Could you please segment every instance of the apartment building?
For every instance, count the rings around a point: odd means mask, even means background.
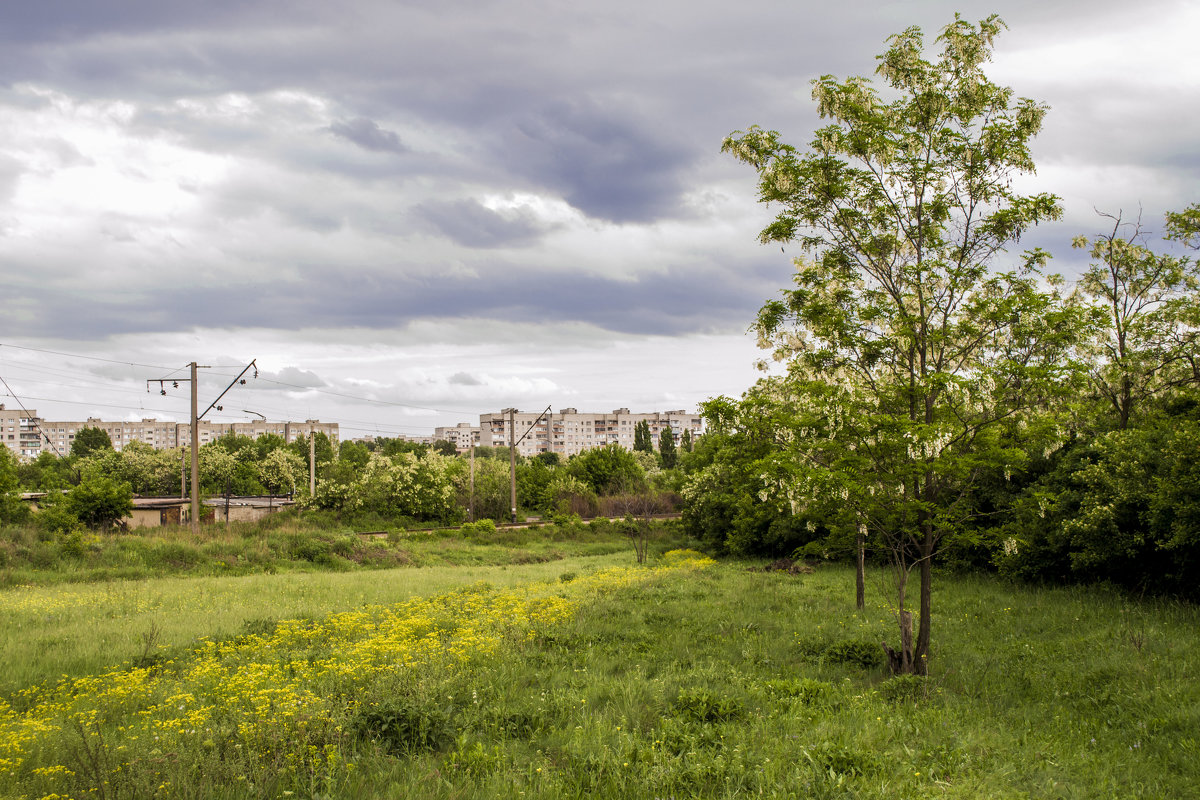
[[[84,421],[51,421],[38,418],[35,411],[8,410],[0,403],[0,440],[19,456],[35,459],[43,450],[65,456],[69,453],[77,432],[84,427],[99,428],[107,433],[116,451],[133,442],[141,442],[159,450],[190,445],[191,424],[144,418],[139,421],[111,422],[92,417]],[[257,438],[268,433],[278,435],[289,443],[312,432],[325,433],[335,448],[339,442],[339,423],[321,423],[318,419],[302,422],[278,422],[258,421],[246,423],[220,423],[201,420],[198,429],[200,444],[203,445],[229,433]]]
[[[670,428],[678,442],[686,429],[694,438],[703,433],[701,414],[680,410],[646,413],[633,413],[627,408],[616,409],[609,413],[580,413],[576,408],[565,408],[555,413],[541,414],[517,411],[514,416],[515,437],[510,435],[508,414],[504,411],[480,415],[479,444],[483,446],[508,446],[511,438],[517,439],[517,451],[522,455],[533,456],[543,452],[554,452],[566,457],[591,448],[617,444],[627,449],[633,449],[635,426],[642,421],[648,422],[655,448],[663,430]]]
[[[36,410],[8,409],[4,404],[0,404],[0,440],[17,455],[35,459],[41,451],[42,437],[38,427],[41,421],[36,415]]]
[[[435,428],[432,439],[436,441],[451,441],[459,452],[466,452],[474,445],[480,445],[481,428],[470,423],[460,423],[452,427],[447,426]]]

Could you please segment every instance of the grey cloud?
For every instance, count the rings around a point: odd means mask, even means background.
[[[488,208],[472,198],[456,201],[432,202],[419,205],[413,209],[413,214],[458,244],[472,248],[493,248],[514,246],[532,243],[547,229],[529,210],[519,210],[503,214]]]
[[[465,372],[457,372],[448,379],[449,384],[471,386],[480,386],[485,385],[483,381]]]
[[[683,171],[701,153],[646,119],[639,119],[616,101],[571,100],[552,103],[539,110],[519,116],[501,139],[495,156],[517,174],[523,174],[560,192],[566,201],[589,216],[620,223],[649,221],[678,215]]]
[[[285,384],[284,389],[295,388],[305,389],[326,387],[327,383],[313,372],[293,367],[286,367],[276,372],[259,372],[258,377],[264,381],[274,382],[278,384]],[[258,388],[265,388],[260,383]]]
[[[400,154],[408,152],[408,148],[402,143],[399,136],[395,132],[381,128],[375,121],[362,117],[350,120],[334,122],[329,128],[332,133],[354,143],[367,150],[378,152],[390,152]]]
[[[15,192],[19,180],[24,168],[20,162],[13,158],[0,154],[0,204],[4,204],[11,200]]]
[[[635,280],[620,280],[565,270],[546,271],[508,262],[490,261],[467,265],[471,270],[442,276],[435,281],[406,277],[401,268],[386,274],[366,274],[349,265],[342,269],[329,265],[301,265],[307,279],[298,285],[249,274],[235,287],[211,285],[148,287],[136,299],[119,293],[95,296],[74,307],[69,319],[45,315],[28,321],[26,335],[52,335],[85,338],[122,333],[149,333],[251,325],[284,330],[311,328],[399,328],[418,320],[469,318],[531,323],[580,322],[618,333],[668,335],[743,329],[763,302],[787,284],[791,269],[782,256],[759,253],[758,257],[729,269],[714,263],[687,265]],[[36,285],[25,290],[33,302],[51,302],[55,291]],[[0,270],[0,294],[8,294],[7,270]]]

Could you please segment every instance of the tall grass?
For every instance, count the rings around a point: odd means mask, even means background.
[[[501,588],[555,578],[565,571],[582,572],[633,562],[632,550],[618,555],[577,557],[519,565],[411,568],[357,572],[301,572],[230,577],[162,578],[146,580],[13,588],[0,592],[0,615],[6,620],[0,631],[0,696],[8,696],[20,688],[61,676],[97,672],[125,661],[149,661],[186,647],[200,637],[224,638],[275,620],[323,617],[367,605],[386,604],[437,594],[482,581]]]
[[[280,514],[255,523],[202,526],[198,535],[183,527],[144,529],[118,533],[75,533],[57,536],[32,528],[6,528],[0,531],[0,586],[139,579],[176,575],[219,576],[301,571],[348,571],[408,566],[516,564],[551,561],[571,556],[612,554],[630,547],[613,525],[554,525],[518,530],[500,530],[485,536],[464,536],[453,530],[389,530],[365,537],[324,517],[312,518]],[[670,525],[660,525],[660,535],[670,538],[679,536]]]
[[[889,678],[878,643],[895,629],[887,598],[874,591],[864,612],[853,609],[853,572],[834,566],[809,575],[749,572],[739,564],[694,571],[633,570],[610,582],[567,571],[527,592],[481,586],[402,610],[264,626],[194,655],[182,655],[113,685],[189,681],[187,691],[140,700],[96,682],[94,705],[78,682],[19,696],[20,702],[82,716],[81,727],[37,732],[18,708],[0,715],[22,732],[27,763],[4,779],[0,793],[83,792],[108,774],[107,797],[533,797],[1095,798],[1191,797],[1200,783],[1200,614],[1190,606],[1132,600],[1098,590],[1018,588],[985,578],[943,578],[936,586],[931,676]],[[143,719],[195,713],[196,734],[168,725],[170,739],[145,741]],[[355,670],[337,672],[352,653],[396,653]],[[297,695],[272,694],[254,675],[275,675]],[[202,675],[228,676],[203,691]],[[376,641],[379,625],[397,632]]]

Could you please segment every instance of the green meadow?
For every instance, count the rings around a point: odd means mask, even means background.
[[[0,754],[0,797],[323,797],[476,797],[1155,798],[1192,796],[1200,779],[1200,635],[1195,607],[1131,599],[1100,589],[1024,588],[984,577],[938,577],[930,677],[889,678],[878,642],[896,638],[884,572],[872,575],[865,612],[854,610],[852,570],[830,565],[802,575],[751,571],[745,562],[714,563],[677,551],[638,567],[631,551],[534,563],[208,577],[10,588],[0,592],[5,618]]]

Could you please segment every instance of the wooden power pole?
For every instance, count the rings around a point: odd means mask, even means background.
[[[190,365],[191,413],[191,445],[190,526],[193,534],[198,533],[200,522],[199,497],[199,462],[198,397],[197,362],[193,361]]]
[[[511,522],[515,524],[517,521],[517,510],[516,477],[515,468],[516,462],[515,455],[516,440],[515,433],[515,416],[516,410],[514,406],[508,409],[509,417],[509,428],[510,432],[509,447],[510,451],[511,517]]]

